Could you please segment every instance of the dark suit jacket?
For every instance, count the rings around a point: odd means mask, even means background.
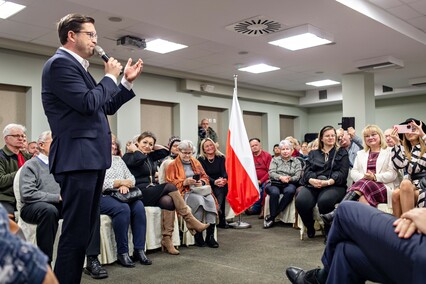
[[[100,170],[109,168],[111,164],[111,135],[107,115],[112,115],[126,102],[135,96],[134,91],[129,91],[122,85],[117,86],[111,78],[105,77],[97,84],[93,78],[72,55],[63,50],[58,49],[55,55],[48,60],[43,68],[42,83],[42,102],[52,133],[53,140],[51,145],[49,158],[50,164],[50,170],[53,174],[79,170]]]

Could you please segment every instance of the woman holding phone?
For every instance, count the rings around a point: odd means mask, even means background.
[[[426,175],[426,125],[421,121],[413,118],[409,118],[399,125],[394,127],[391,137],[395,145],[392,149],[392,161],[396,169],[403,169],[406,174],[399,187],[394,190],[392,194],[392,198],[393,214],[398,218],[404,213],[415,207],[416,203],[418,207],[424,207],[425,197],[425,191],[419,192],[421,180],[425,181]]]

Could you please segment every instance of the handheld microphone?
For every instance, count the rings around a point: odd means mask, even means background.
[[[98,45],[96,45],[94,49],[99,56],[101,57],[104,62],[108,62],[109,58],[110,58],[103,49],[103,48]],[[123,70],[121,70],[120,73],[121,76],[123,74]]]

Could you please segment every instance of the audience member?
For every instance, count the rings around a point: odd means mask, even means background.
[[[131,144],[127,146],[128,151],[123,157],[124,161],[136,180],[136,187],[140,188],[143,193],[142,201],[145,206],[159,206],[162,210],[162,233],[163,237],[161,242],[162,248],[170,254],[176,255],[180,253],[174,246],[172,240],[172,234],[174,230],[175,210],[183,216],[188,228],[191,233],[200,232],[206,229],[208,225],[203,224],[196,219],[188,209],[177,187],[173,183],[155,184],[155,178],[156,166],[154,162],[167,156],[169,153],[168,149],[163,146],[156,144],[156,136],[151,132],[147,131],[138,136],[137,145]]]
[[[111,135],[112,139],[112,151],[113,156],[118,156],[122,157],[123,156],[121,147],[120,143],[117,138],[114,134]]]
[[[22,148],[20,150],[21,152],[29,154],[28,153],[28,143],[26,134],[24,132],[24,137],[22,143]]]
[[[197,150],[199,154],[200,152],[200,145],[202,140],[206,138],[210,138],[212,140],[216,143],[218,142],[218,138],[216,133],[209,125],[209,121],[207,118],[203,118],[201,121],[199,126],[198,127],[198,137]],[[218,148],[218,143],[217,146]]]
[[[395,128],[391,136],[395,145],[392,149],[392,159],[394,166],[398,169],[403,169],[408,176],[402,180],[399,187],[394,190],[392,194],[392,203],[393,213],[396,217],[400,217],[402,214],[415,207],[416,201],[419,206],[423,207],[425,199],[423,190],[421,196],[419,193],[420,181],[426,177],[426,134],[425,136],[426,126],[423,122],[413,118],[410,118],[400,124],[404,125],[408,125],[412,128],[412,132],[403,134],[399,138],[397,129]]]
[[[28,151],[25,151],[33,156],[39,155],[38,154],[39,152],[37,146],[37,141],[30,141],[32,142],[28,143],[27,150]]]
[[[254,203],[250,208],[245,211],[246,214],[249,215],[259,214],[260,217],[263,217],[264,188],[269,178],[269,174],[268,174],[270,163],[272,159],[271,155],[262,149],[262,146],[259,138],[251,138],[249,141],[253,156],[257,175],[260,192],[260,196],[259,200]]]
[[[32,157],[32,155],[22,152],[24,136],[26,130],[24,126],[17,124],[9,124],[4,127],[3,134],[5,145],[0,151],[0,203],[6,210],[12,219],[16,208],[16,201],[13,190],[13,181],[17,171],[24,163]]]
[[[424,268],[426,264],[426,246],[424,240],[426,233],[426,208],[417,208],[406,212],[398,219],[391,215],[380,211],[375,208],[356,202],[344,202],[338,207],[333,225],[330,231],[328,241],[322,259],[324,267],[305,271],[297,267],[290,267],[286,269],[286,274],[291,283],[328,283],[332,284],[351,283],[363,283],[370,281],[377,283],[414,283],[419,284],[425,282],[426,273]]]
[[[269,201],[270,209],[270,215],[265,217],[264,224],[264,228],[269,228],[274,226],[275,219],[279,213],[285,210],[285,209],[292,201],[296,191],[296,186],[301,176],[302,168],[300,160],[292,156],[293,150],[293,144],[288,140],[284,140],[279,143],[281,155],[272,159],[269,169],[269,176],[270,182],[266,186],[266,192],[270,197]],[[280,201],[280,194],[283,194],[283,196]]]
[[[59,284],[48,263],[48,259],[39,249],[25,241],[11,232],[9,224],[10,221],[7,216],[7,212],[0,203],[0,282],[6,284],[22,283],[47,284]],[[13,227],[18,227],[15,223]]]
[[[37,145],[40,152],[38,156],[26,162],[22,168],[19,178],[20,193],[23,204],[21,211],[21,216],[24,221],[28,223],[37,225],[36,236],[37,244],[40,248],[49,258],[49,263],[51,263],[53,258],[53,247],[58,227],[58,223],[62,216],[62,199],[60,193],[60,187],[49,170],[49,155],[52,138],[50,131],[45,131],[38,138]],[[89,274],[92,278],[99,279],[108,277],[107,271],[101,265],[98,259],[100,252],[100,221],[98,217],[96,222],[96,226],[88,247],[86,251],[87,257],[87,265],[85,269],[85,273]]]
[[[308,146],[308,142],[304,141],[303,141],[301,145],[301,148],[299,152],[301,157],[304,159],[307,159],[308,158],[309,150]]]
[[[177,136],[173,136],[169,138],[168,146],[169,150],[169,155],[164,159],[163,160],[158,171],[158,179],[160,184],[166,183],[166,171],[167,167],[177,156],[179,154],[178,145],[181,141],[181,139]]]
[[[125,267],[135,267],[134,261],[138,261],[144,265],[151,265],[152,261],[146,257],[145,253],[146,229],[146,218],[144,205],[141,200],[137,200],[127,203],[121,202],[114,198],[108,195],[102,195],[100,205],[100,210],[101,214],[105,214],[111,217],[117,246],[117,257],[118,263]],[[135,179],[120,156],[116,155],[117,146],[115,136],[113,136],[112,143],[112,165],[106,172],[103,187],[103,191],[110,189],[114,189],[123,194],[127,194],[131,188],[135,187]],[[128,238],[129,226],[131,226],[131,230],[133,237],[134,250],[132,260],[129,255]]]
[[[308,144],[308,150],[309,152],[313,150],[317,150],[319,146],[319,139],[317,138],[315,139],[309,143]]]
[[[351,127],[346,131],[340,128],[337,132],[337,136],[340,147],[341,147],[347,150],[350,164],[350,168],[352,168],[355,160],[356,155],[362,148],[363,150],[362,140],[361,138],[355,135],[355,130]]]
[[[201,142],[200,151],[200,155],[198,159],[205,171],[208,176],[211,187],[214,195],[218,203],[219,207],[218,213],[219,217],[219,222],[218,227],[227,229],[229,226],[226,221],[225,214],[225,209],[226,199],[228,192],[227,178],[227,174],[225,166],[225,155],[218,150],[213,140],[206,138]]]
[[[207,245],[212,248],[218,248],[219,246],[214,237],[214,232],[216,224],[217,212],[217,208],[216,203],[211,191],[209,193],[205,186],[209,184],[209,178],[205,172],[200,162],[193,157],[194,146],[192,142],[188,140],[183,140],[178,144],[179,154],[177,158],[168,166],[166,176],[167,181],[173,183],[179,190],[188,205],[194,213],[195,218],[201,221],[205,220],[206,223],[211,225],[206,229],[206,239],[203,238],[203,234],[199,231],[194,235],[196,245],[201,247]],[[205,189],[204,192],[200,190]]]
[[[273,152],[271,156],[272,158],[276,157],[280,157],[281,155],[281,151],[279,145],[280,144],[275,144],[273,147]]]
[[[390,148],[394,147],[394,145],[395,145],[393,140],[391,136],[394,129],[393,128],[389,128],[384,131],[384,135],[386,142],[387,146]]]
[[[363,131],[364,149],[358,152],[355,161],[354,166],[350,172],[354,184],[348,190],[342,201],[348,200],[357,201],[376,207],[380,203],[387,203],[387,192],[394,189],[394,181],[397,176],[397,172],[394,168],[391,158],[391,154],[387,147],[382,131],[377,125],[367,125]],[[329,224],[333,221],[335,210],[331,212],[321,216],[325,223]]]
[[[331,126],[324,126],[319,133],[319,149],[310,151],[303,174],[302,182],[304,185],[296,198],[296,207],[301,217],[304,224],[307,228],[307,233],[309,238],[313,238],[315,234],[313,214],[313,209],[317,203],[320,214],[328,213],[334,210],[336,203],[340,202],[345,195],[346,191],[346,185],[349,168],[349,162],[347,150],[338,147],[336,139],[336,130]],[[325,226],[326,233],[330,227]]]
[[[292,143],[293,147],[293,151],[292,156],[295,157],[299,157],[300,155],[300,149],[301,149],[299,141],[295,138],[291,136],[289,136],[284,139],[284,140],[288,140]]]

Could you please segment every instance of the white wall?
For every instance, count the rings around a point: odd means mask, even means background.
[[[112,120],[117,126],[117,136],[121,141],[125,141],[135,135],[141,129],[140,120],[140,98],[178,104],[178,111],[175,112],[177,121],[174,127],[182,138],[197,141],[198,105],[226,109],[231,109],[232,97],[217,97],[204,94],[180,91],[181,80],[179,79],[144,73],[135,83],[134,88],[137,97],[123,106]],[[28,87],[26,111],[27,115],[26,125],[28,132],[29,140],[35,140],[41,132],[49,128],[41,103],[41,72],[47,57],[0,49],[0,84],[8,84]],[[290,106],[285,106],[269,103],[261,103],[240,99],[240,106],[243,111],[267,113],[267,139],[264,143],[264,149],[271,149],[274,143],[280,139],[279,123],[280,115],[285,115],[298,117],[295,121],[295,137],[301,138],[308,125],[306,109]],[[89,69],[97,81],[103,76],[103,67],[92,65]]]

